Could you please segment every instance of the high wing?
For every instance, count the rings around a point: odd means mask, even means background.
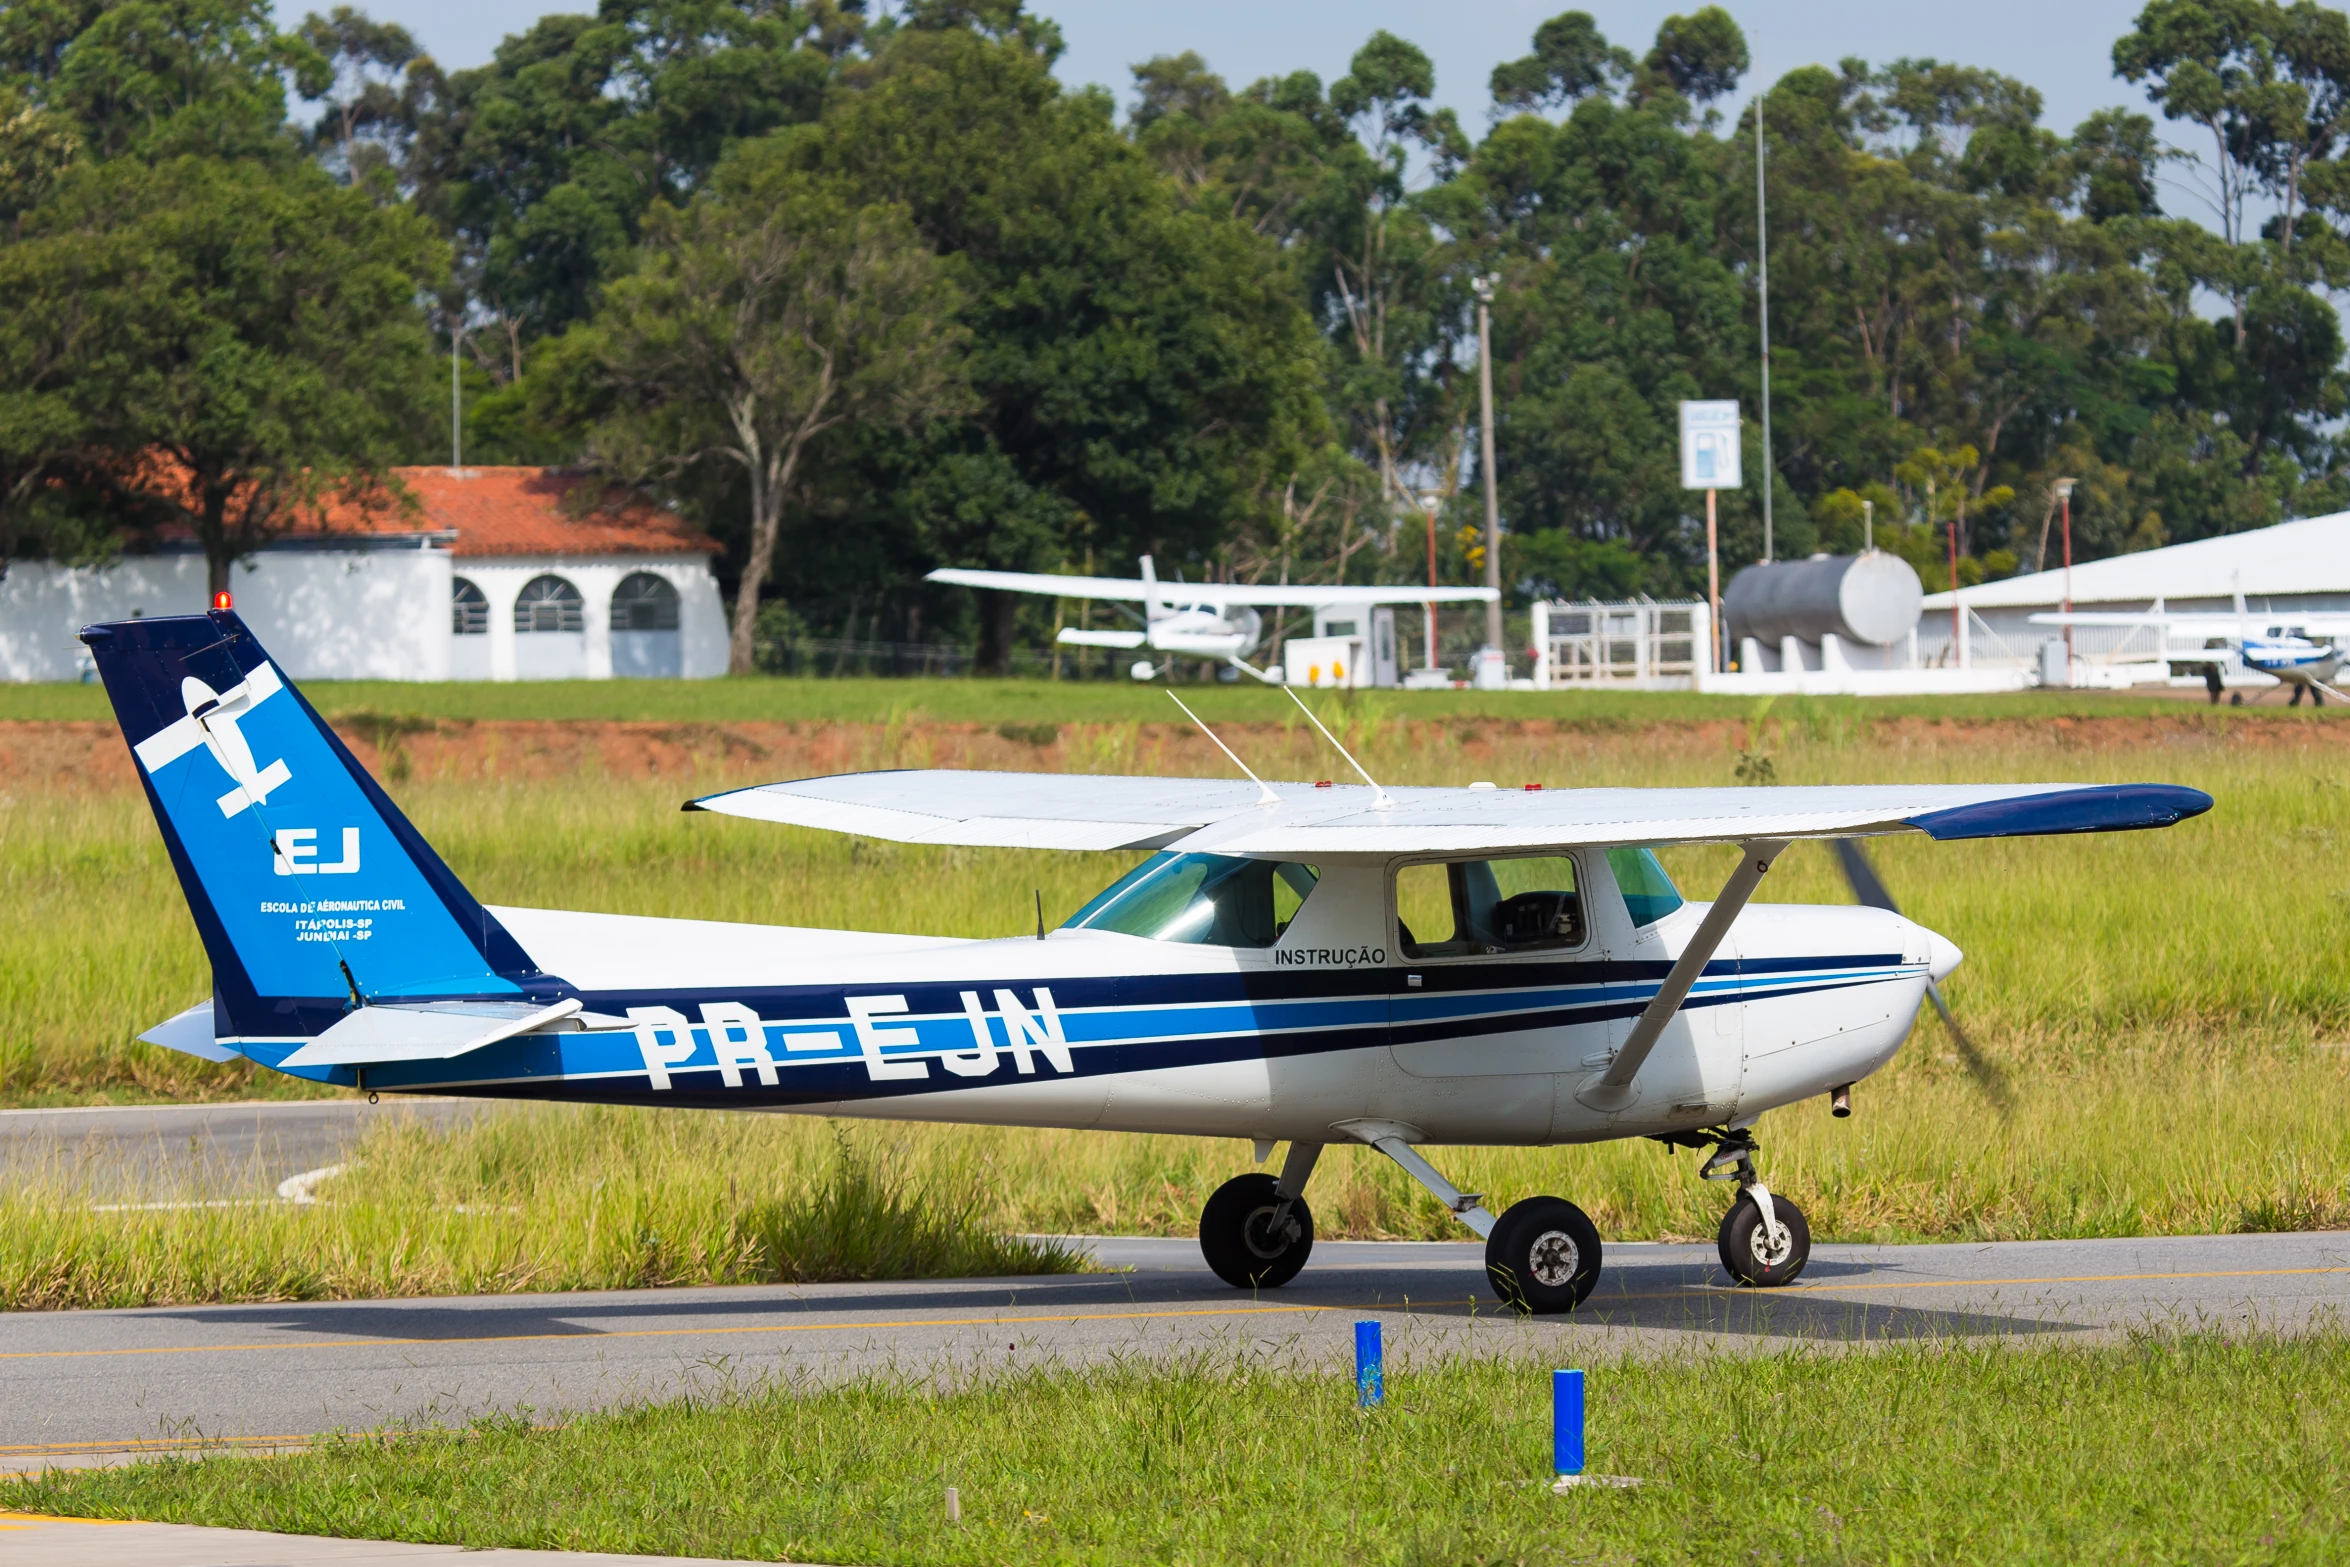
[[[1336,854],[1375,855],[1869,835],[1916,831],[1941,840],[2164,827],[2210,809],[2212,797],[2192,788],[2155,784],[1912,785],[1507,791],[1489,788],[1395,788],[1384,807],[1369,787],[1275,784],[1269,803],[1247,782],[944,770],[838,775],[763,785],[700,798],[684,807],[904,842],[1070,850],[1163,849],[1286,858]]]
[[[2212,634],[2239,634],[2245,626],[2287,625],[2319,635],[2336,636],[2350,634],[2350,616],[2339,613],[2311,613],[2295,610],[2200,611],[2187,613],[2147,611],[2130,612],[2053,611],[2036,613],[2028,617],[2031,624],[2116,627],[2162,624],[2184,631],[2207,630]]]
[[[1333,586],[1159,582],[1152,586],[1143,580],[947,568],[930,572],[925,580],[948,584],[1054,596],[1062,598],[1171,603],[1182,606],[1227,606],[1320,607],[1355,605],[1490,602],[1499,596],[1492,588],[1477,587]]]

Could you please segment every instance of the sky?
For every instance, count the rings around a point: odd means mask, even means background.
[[[1374,30],[1384,28],[1422,47],[1436,64],[1438,101],[1457,110],[1472,135],[1482,134],[1491,104],[1485,85],[1495,63],[1527,53],[1534,26],[1573,0],[1454,0],[1445,6],[1389,0],[1192,0],[1179,5],[1143,0],[1030,0],[1031,9],[1058,22],[1068,45],[1058,73],[1069,84],[1101,83],[1129,100],[1132,64],[1159,54],[1195,50],[1234,86],[1305,67],[1330,80],[1345,73],[1349,57]],[[2111,75],[2110,46],[2131,24],[2141,0],[1979,0],[1931,6],[1905,0],[1725,0],[1746,34],[1756,64],[1747,85],[1770,81],[1796,67],[1857,55],[1876,64],[1908,55],[1989,67],[2027,82],[2043,93],[2048,126],[2066,133],[2096,109],[2121,103],[2152,112],[2137,89]],[[592,0],[565,7],[518,0],[357,0],[374,17],[401,23],[449,70],[484,64],[501,38],[550,10],[591,8]],[[1639,54],[1667,14],[1695,9],[1704,0],[1580,0],[1610,40]],[[2208,220],[2187,176],[2163,191],[2166,210]],[[326,5],[275,0],[282,24]],[[2188,128],[2166,125],[2165,134],[2191,152],[2204,150]]]

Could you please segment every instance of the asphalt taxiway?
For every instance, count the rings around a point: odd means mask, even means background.
[[[286,1178],[335,1163],[370,1129],[396,1117],[449,1126],[480,1111],[480,1101],[390,1098],[375,1106],[358,1099],[177,1105],[85,1107],[0,1111],[0,1179],[57,1181],[94,1201],[161,1203],[267,1198]]]
[[[192,1446],[285,1447],[325,1431],[465,1419],[486,1411],[524,1409],[545,1416],[772,1377],[824,1379],[875,1371],[946,1380],[1033,1362],[1215,1352],[1339,1364],[1358,1317],[1383,1318],[1393,1363],[1446,1353],[1508,1354],[1555,1365],[1632,1350],[1989,1337],[2041,1341],[2092,1339],[2139,1327],[2256,1326],[2290,1331],[2341,1320],[2350,1304],[2350,1233],[1912,1246],[1820,1245],[1796,1286],[1768,1292],[1731,1287],[1708,1245],[1613,1245],[1599,1292],[1573,1317],[1523,1320],[1499,1310],[1484,1289],[1477,1243],[1323,1243],[1293,1285],[1254,1297],[1222,1286],[1188,1240],[1104,1239],[1087,1243],[1112,1274],[811,1286],[701,1288],[415,1300],[0,1314],[0,1468],[85,1463]]]

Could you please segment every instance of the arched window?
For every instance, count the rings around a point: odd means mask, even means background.
[[[540,575],[526,583],[517,598],[514,610],[514,628],[517,634],[566,632],[577,633],[584,630],[584,601],[577,588],[565,579],[552,575]]]
[[[674,632],[679,629],[680,599],[677,590],[665,579],[649,573],[637,572],[625,577],[614,592],[611,608],[611,629],[616,632]]]
[[[488,629],[489,605],[486,595],[477,585],[468,579],[457,577],[452,581],[452,630],[455,635],[486,635]]]

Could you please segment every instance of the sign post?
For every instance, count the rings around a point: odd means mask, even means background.
[[[1726,632],[1721,621],[1716,497],[1720,488],[1742,488],[1739,405],[1734,401],[1685,401],[1679,404],[1682,487],[1706,491],[1708,582],[1708,601],[1715,646],[1714,669],[1726,669]]]

